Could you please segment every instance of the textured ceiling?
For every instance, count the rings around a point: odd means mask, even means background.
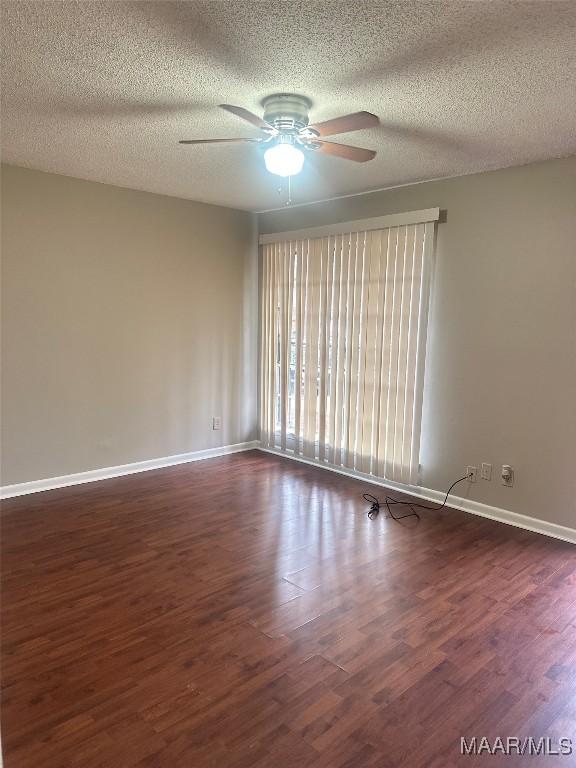
[[[576,153],[576,2],[497,2],[355,1],[217,0],[210,2],[50,2],[3,2],[2,151],[5,162],[113,184],[253,210],[283,206],[286,192],[278,193],[279,179],[265,172],[259,148],[249,145],[179,146],[180,138],[252,136],[258,132],[215,106],[223,102],[238,104],[261,114],[260,99],[276,91],[304,93],[313,100],[313,122],[361,109],[380,116],[381,127],[339,137],[341,141],[378,149],[378,158],[364,165],[318,155],[308,158],[306,170],[293,181],[293,201],[299,203],[416,181],[468,173]]]

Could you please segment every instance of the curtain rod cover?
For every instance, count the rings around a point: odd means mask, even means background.
[[[305,239],[313,239],[333,235],[338,235],[384,229],[397,226],[433,222],[438,221],[440,213],[440,208],[426,209],[347,222],[298,230],[294,230],[277,233],[260,235],[259,240],[260,245]]]

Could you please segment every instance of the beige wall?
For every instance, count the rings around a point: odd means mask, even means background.
[[[440,225],[433,288],[424,401],[422,452],[423,486],[444,490],[471,465],[492,462],[495,472],[492,482],[480,481],[470,487],[469,497],[477,501],[576,528],[576,157],[442,181],[416,185],[259,215],[260,232],[273,232],[438,206],[447,211],[447,222]],[[501,486],[498,471],[503,463],[514,465],[516,477],[513,489]]]
[[[254,217],[243,212],[3,165],[2,172],[3,344],[2,416],[3,422],[2,485],[16,483],[251,440],[256,437],[257,273],[254,243]],[[222,416],[222,431],[212,431],[212,415]]]

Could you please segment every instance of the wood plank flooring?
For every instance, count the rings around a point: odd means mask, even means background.
[[[3,676],[2,735],[6,768],[324,768],[453,768],[457,766],[575,765],[576,757],[460,756],[460,736],[572,737],[576,751],[576,547],[452,510],[425,514],[421,521],[368,520],[361,492],[371,489],[364,483],[256,451],[13,499],[3,503]]]

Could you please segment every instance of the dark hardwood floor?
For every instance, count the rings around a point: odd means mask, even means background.
[[[421,521],[367,520],[362,482],[252,450],[247,453],[17,498],[3,503],[3,676],[2,735],[6,768],[272,768],[316,766],[330,768],[453,768],[457,766],[575,765],[576,757],[460,756],[460,736],[572,737],[576,751],[576,547],[453,510],[425,514]]]

